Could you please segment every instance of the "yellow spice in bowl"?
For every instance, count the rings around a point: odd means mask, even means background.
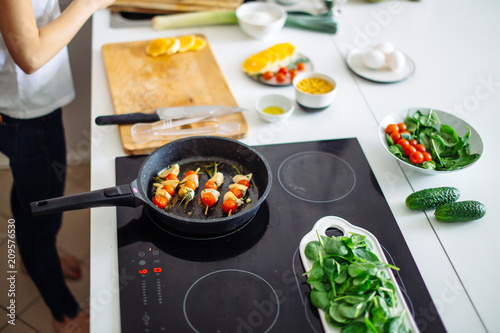
[[[327,81],[320,78],[307,78],[302,80],[297,84],[297,88],[302,91],[306,93],[315,94],[324,94],[332,91],[334,88],[332,83]]]

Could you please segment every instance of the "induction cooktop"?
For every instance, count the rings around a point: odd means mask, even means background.
[[[300,241],[311,229],[317,220],[328,215],[338,216],[374,234],[383,248],[390,263],[401,268],[395,274],[412,314],[422,332],[446,332],[412,256],[357,139],[345,139],[258,146],[254,147],[269,161],[273,174],[273,182],[270,194],[255,216],[240,228],[221,235],[189,235],[158,227],[141,208],[117,207],[117,214],[121,328],[125,332],[324,332],[316,309],[312,306],[307,295],[310,291],[298,251]],[[146,156],[129,156],[116,158],[116,185],[126,184],[134,180]]]

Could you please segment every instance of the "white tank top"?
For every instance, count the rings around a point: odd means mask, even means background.
[[[4,114],[13,118],[26,119],[44,116],[56,109],[64,106],[71,102],[75,96],[67,48],[66,47],[40,69],[32,74],[25,74],[15,63],[9,53],[4,42],[4,38],[0,33],[0,113]],[[39,28],[56,18],[60,13],[58,0],[32,0],[36,20]]]

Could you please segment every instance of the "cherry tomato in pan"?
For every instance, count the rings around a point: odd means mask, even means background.
[[[305,69],[305,63],[301,62],[299,62],[298,64],[297,62],[296,69],[299,71],[301,71]]]
[[[171,173],[169,173],[166,178],[168,180],[178,180],[178,178],[175,174]]]
[[[274,75],[271,71],[267,71],[263,73],[262,76],[264,80],[269,80],[273,78],[274,76]]]
[[[164,185],[163,187],[170,196],[173,196],[175,193],[175,188],[171,185]]]
[[[409,145],[404,148],[404,152],[406,156],[410,156],[412,153],[416,152],[416,148],[414,146],[410,145]]]
[[[184,186],[193,189],[191,190],[196,190],[196,184],[192,181],[191,180],[187,181],[185,184],[184,182]]]
[[[167,199],[164,197],[160,196],[156,196],[153,200],[153,202],[158,208],[162,209],[166,207],[167,203]]]
[[[281,83],[285,81],[286,77],[286,75],[282,73],[278,73],[277,75],[276,73],[276,78],[277,82]]]
[[[204,205],[209,207],[213,206],[216,202],[215,196],[212,193],[208,192],[207,192],[202,195],[202,201]]]
[[[386,134],[390,134],[394,132],[394,131],[398,131],[399,132],[398,128],[396,124],[391,124],[386,127],[385,132]]]
[[[297,74],[297,70],[293,69],[289,71],[290,74],[290,78],[293,82],[293,80]]]
[[[222,209],[224,213],[233,213],[235,212],[237,208],[237,204],[232,200],[228,199],[229,200],[224,201],[222,205]]]
[[[238,184],[243,185],[247,187],[250,187],[250,182],[248,180],[244,179],[243,179],[239,181]]]
[[[184,176],[184,178],[191,175],[196,175],[197,179],[199,177],[197,173],[195,171],[191,170],[190,170],[186,172]]]
[[[214,182],[210,181],[207,181],[207,182],[204,187],[206,189],[210,189],[217,190],[217,186]]]
[[[411,154],[409,158],[412,163],[416,164],[420,164],[422,163],[424,158],[422,152],[416,151]]]
[[[229,191],[233,193],[238,199],[242,197],[242,193],[241,192],[238,188],[234,187],[229,190]]]

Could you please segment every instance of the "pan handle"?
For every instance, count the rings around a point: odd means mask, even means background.
[[[123,206],[136,207],[143,203],[139,195],[136,195],[136,186],[130,184],[126,184],[92,191],[73,195],[66,196],[43,200],[31,203],[31,211],[34,216],[72,210],[96,207],[111,206]]]

